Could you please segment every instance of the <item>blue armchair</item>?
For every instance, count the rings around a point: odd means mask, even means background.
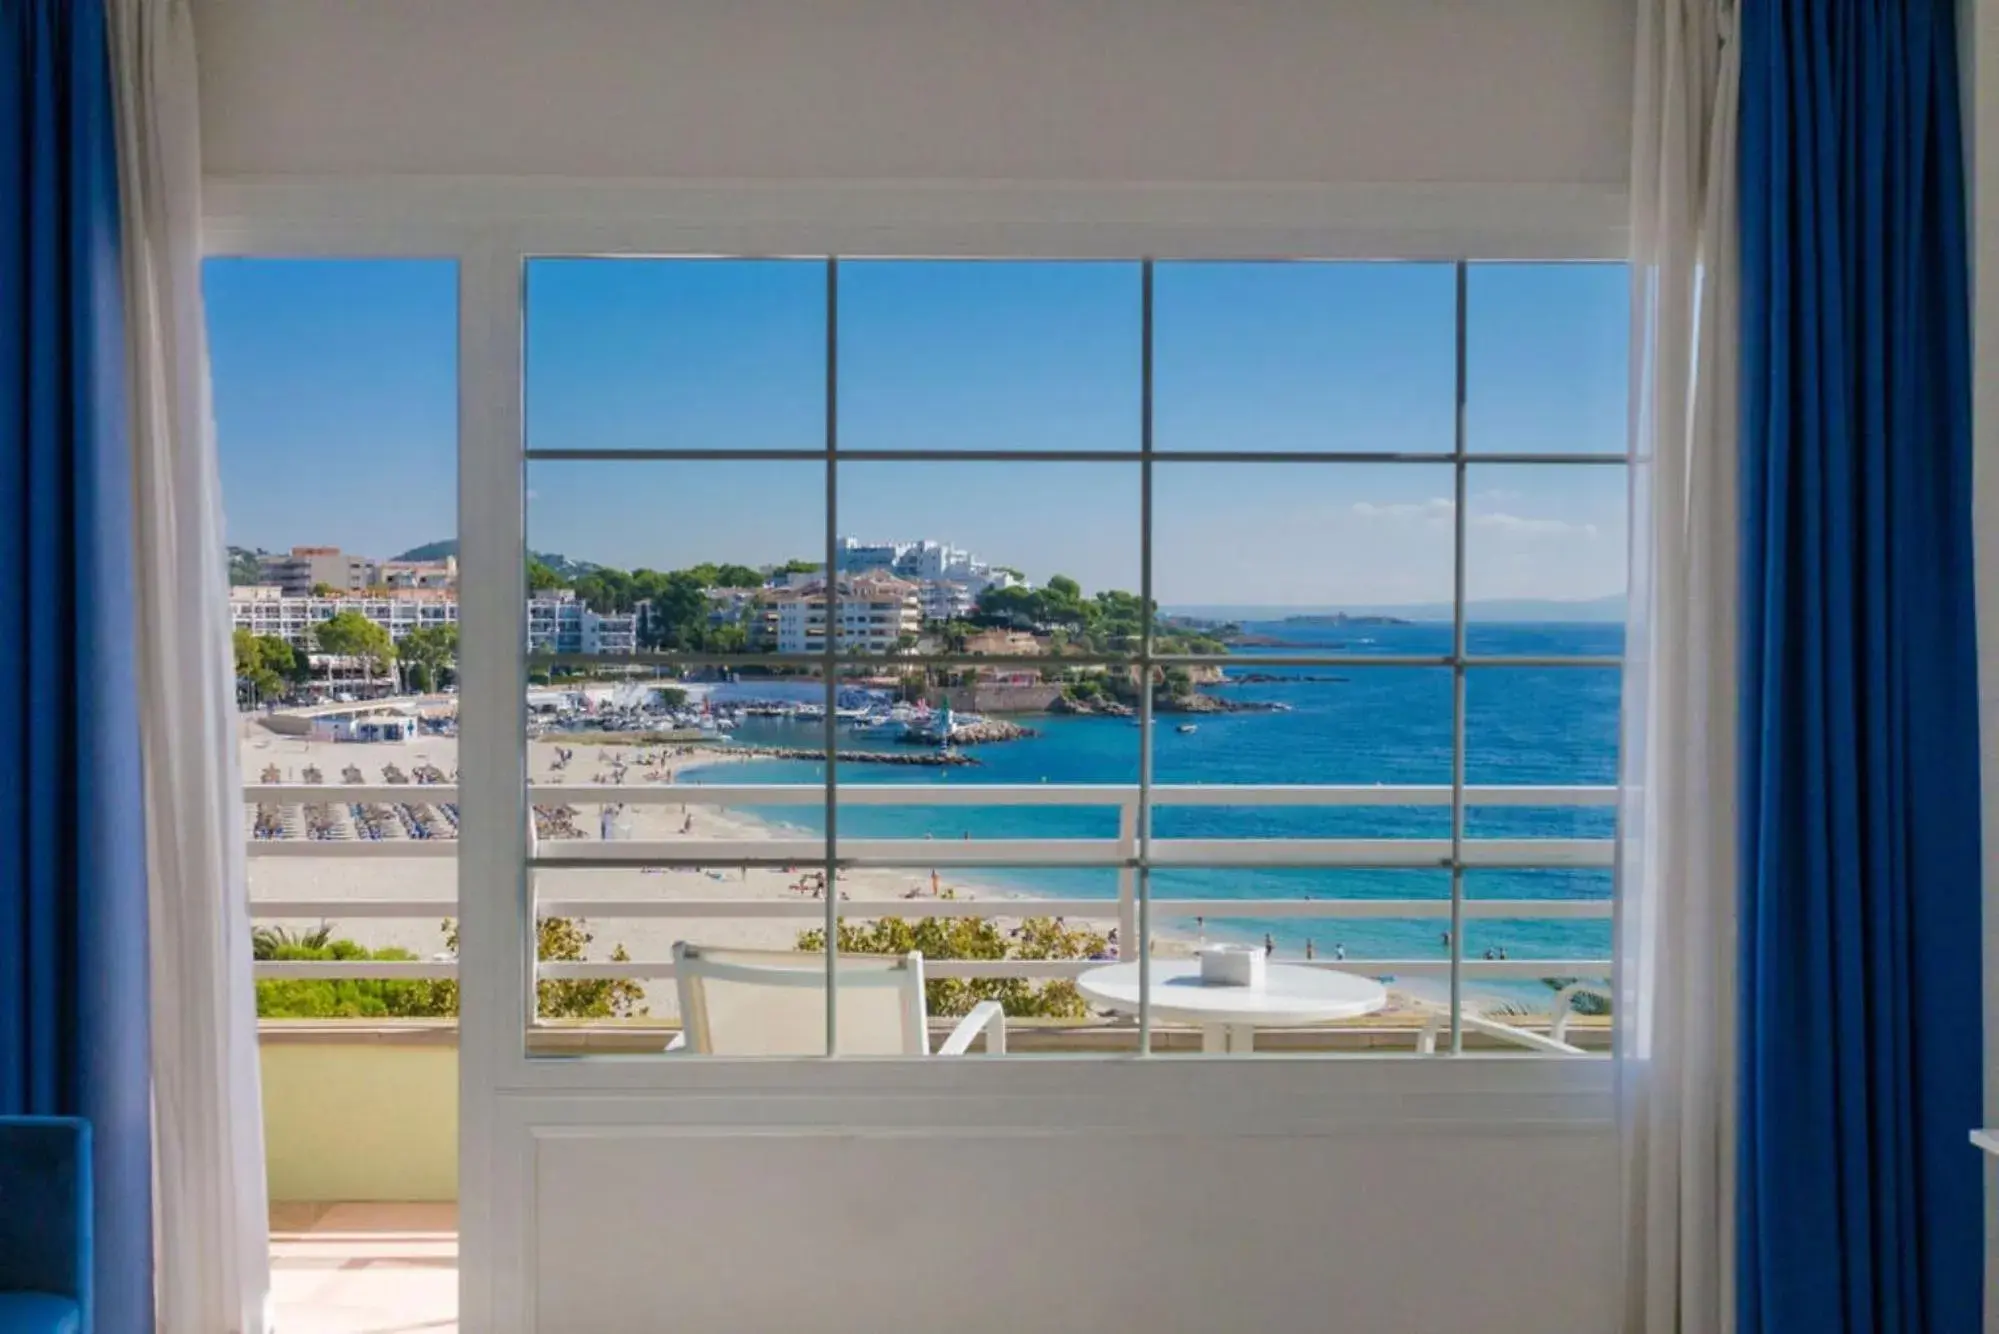
[[[91,1327],[92,1237],[91,1140],[89,1122],[68,1117],[0,1117],[0,1334],[89,1334]]]

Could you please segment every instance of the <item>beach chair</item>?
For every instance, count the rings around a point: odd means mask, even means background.
[[[1568,1042],[1565,1037],[1570,1008],[1565,994],[1559,1003],[1560,1014],[1551,1026],[1551,1032],[1545,1035],[1499,1021],[1467,1008],[1461,1013],[1460,1022],[1462,1032],[1482,1034],[1508,1044],[1548,1054],[1587,1055],[1586,1050]],[[1416,1049],[1419,1054],[1436,1054],[1438,1036],[1450,1030],[1449,1008],[1425,1004],[1426,1021],[1417,1034]]]
[[[824,1054],[826,963],[819,953],[708,948],[682,941],[672,949],[683,1030],[667,1049],[726,1056],[791,1056]],[[838,1014],[840,1055],[931,1055],[922,954],[913,952],[901,955],[841,955],[838,960]],[[998,1002],[982,1001],[960,1020],[934,1054],[941,1056],[965,1055],[982,1031],[988,1056],[1005,1053],[1005,1015]]]

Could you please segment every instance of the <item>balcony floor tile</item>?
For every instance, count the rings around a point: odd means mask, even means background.
[[[339,1203],[322,1205],[286,1203],[271,1207],[272,1289],[278,1327],[288,1334],[457,1334],[457,1216],[454,1204]]]

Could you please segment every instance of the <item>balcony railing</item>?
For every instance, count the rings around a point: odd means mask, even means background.
[[[838,838],[836,868],[1106,867],[1117,872],[1116,899],[1065,897],[835,899],[829,909],[843,918],[1114,916],[1123,942],[1138,940],[1139,789],[1131,785],[954,785],[947,786],[854,785],[838,788],[840,806],[1111,808],[1119,819],[1115,837],[950,840]],[[1609,919],[1610,899],[1370,898],[1152,898],[1152,917],[1168,919]],[[1451,868],[1454,842],[1448,838],[1153,838],[1145,851],[1153,868]],[[530,840],[530,869],[788,867],[825,863],[827,844],[820,836],[752,839]],[[1309,808],[1452,807],[1450,786],[1243,786],[1159,785],[1148,789],[1154,807]],[[826,793],[820,785],[585,785],[535,785],[527,794],[536,806],[673,804],[741,808],[823,808]],[[617,919],[797,919],[804,928],[824,921],[830,905],[821,900],[537,897],[538,916]],[[1609,868],[1615,840],[1603,838],[1464,838],[1457,843],[1458,864],[1467,869]],[[247,804],[286,807],[314,805],[452,806],[458,789],[446,784],[251,784],[243,789]],[[456,896],[429,898],[252,899],[252,915],[260,920],[444,918],[457,912]],[[251,838],[251,857],[390,858],[453,856],[454,837],[374,839]],[[446,978],[456,975],[454,961],[259,961],[259,978]],[[1481,786],[1463,788],[1465,808],[1609,808],[1618,800],[1614,786]],[[1606,958],[1462,958],[1454,962],[1462,978],[1606,977],[1611,969]],[[1098,964],[1090,960],[936,960],[925,960],[926,975],[941,978],[1068,978]],[[638,958],[625,961],[537,962],[540,979],[668,979],[674,971],[671,959]],[[1453,960],[1433,958],[1317,959],[1307,965],[1398,976],[1435,977],[1451,973]]]

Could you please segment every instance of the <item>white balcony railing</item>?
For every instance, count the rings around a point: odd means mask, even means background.
[[[1090,839],[837,839],[837,868],[1027,867],[1112,868],[1118,872],[1117,898],[837,899],[830,908],[843,918],[1115,915],[1122,941],[1138,940],[1139,790],[1133,785],[850,785],[837,789],[840,806],[1112,808],[1119,814],[1116,836]],[[1609,919],[1610,900],[1443,898],[1153,898],[1154,921],[1200,918]],[[1449,838],[1154,839],[1147,841],[1146,858],[1154,868],[1450,868],[1453,844]],[[826,861],[826,840],[810,836],[754,839],[538,840],[530,850],[530,868],[798,866]],[[1148,791],[1154,807],[1451,807],[1449,786],[1159,786]],[[584,785],[534,785],[534,805],[664,804],[721,807],[824,807],[825,791],[820,785]],[[824,901],[716,898],[599,899],[536,896],[538,916],[625,919],[779,918],[822,923],[830,906]],[[1459,863],[1466,868],[1607,868],[1613,864],[1613,838],[1462,839]],[[249,806],[453,805],[458,791],[451,785],[250,784],[243,791]],[[260,920],[446,918],[458,909],[451,898],[252,898],[252,915]],[[454,837],[359,839],[251,838],[249,856],[355,859],[453,856]],[[259,961],[259,978],[445,978],[456,974],[453,961]],[[1617,789],[1606,786],[1466,786],[1465,808],[1606,808],[1616,805]],[[1607,958],[1464,958],[1456,961],[1462,977],[1605,977],[1611,969]],[[1071,977],[1095,965],[1091,960],[925,960],[931,977]],[[672,960],[642,958],[619,962],[539,962],[540,979],[670,979]],[[1369,959],[1312,962],[1375,974],[1433,977],[1450,973],[1450,959]]]

